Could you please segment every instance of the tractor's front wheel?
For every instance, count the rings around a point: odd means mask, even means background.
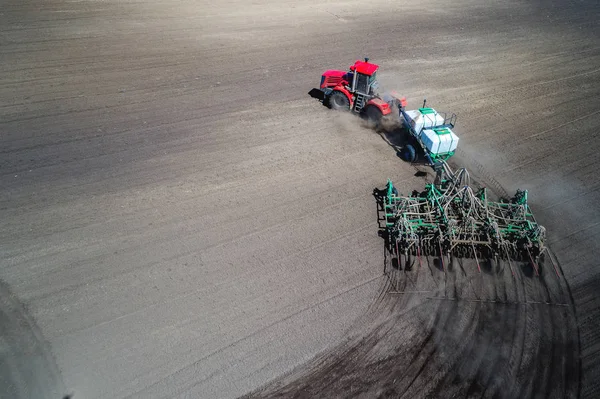
[[[372,105],[368,105],[365,109],[363,116],[369,128],[376,129],[380,128],[383,120],[383,115],[380,109]]]
[[[336,110],[350,110],[350,103],[346,95],[339,91],[333,91],[329,98],[328,102],[331,109]]]

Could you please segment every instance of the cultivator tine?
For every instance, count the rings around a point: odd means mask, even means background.
[[[553,265],[553,267],[558,278],[559,277],[560,279],[560,275],[557,264],[555,262],[550,252],[551,251],[546,251],[548,255],[548,257]]]
[[[513,277],[517,277],[516,276],[512,263],[509,256],[508,258],[507,256],[507,261],[511,270],[511,272],[513,276]]]
[[[529,248],[526,248],[526,250],[528,254],[530,260],[535,271],[536,276],[539,276],[539,270],[537,265],[530,253]]]
[[[440,261],[442,266],[442,270],[443,268],[444,272],[446,272],[445,263],[444,265],[443,257],[443,253],[441,243],[438,242],[439,249],[440,253]]]
[[[398,240],[395,241],[396,250],[397,262],[398,267],[399,269],[401,264],[400,260],[401,261],[400,257],[400,253],[398,249]]]
[[[512,264],[511,259],[512,256],[508,247],[508,244],[504,243],[502,245],[502,252],[505,254],[507,262],[511,271],[511,274],[514,276],[512,277],[516,277],[515,271]]]
[[[474,244],[472,242],[472,246],[475,259],[479,273],[481,273],[481,270],[478,258],[477,259],[477,255]]]

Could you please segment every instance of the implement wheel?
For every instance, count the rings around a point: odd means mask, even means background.
[[[334,110],[350,110],[350,104],[348,99],[346,95],[341,92],[336,90],[337,91],[333,91],[328,100],[329,107]]]
[[[401,157],[404,161],[412,163],[416,160],[416,151],[413,145],[409,144],[408,144],[402,149],[401,156]]]

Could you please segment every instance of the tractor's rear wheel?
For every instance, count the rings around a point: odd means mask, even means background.
[[[329,107],[334,110],[350,110],[350,104],[348,99],[346,95],[339,91],[333,91],[329,98]]]
[[[416,151],[413,145],[409,144],[407,144],[402,150],[401,155],[402,159],[407,162],[413,163],[416,159]]]
[[[363,113],[363,117],[365,120],[369,128],[376,129],[380,128],[383,120],[383,115],[380,109],[373,105],[368,105],[365,109]]]

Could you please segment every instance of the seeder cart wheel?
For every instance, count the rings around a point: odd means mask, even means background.
[[[407,162],[413,163],[416,159],[416,153],[415,149],[411,144],[407,144],[402,150],[401,155],[402,159]]]

